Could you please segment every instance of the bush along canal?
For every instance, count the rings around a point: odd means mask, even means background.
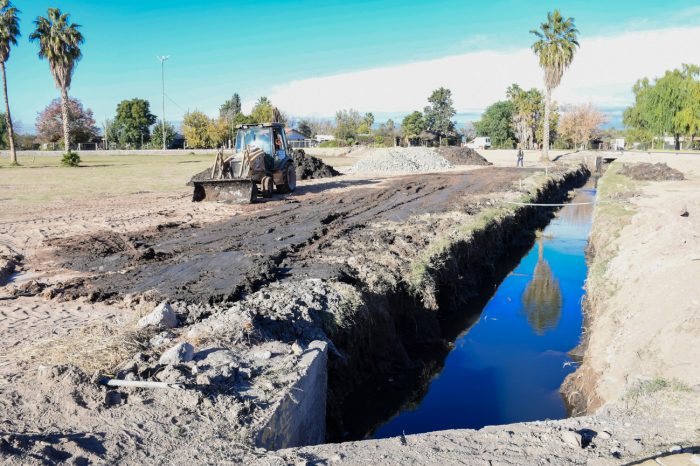
[[[591,221],[595,191],[592,180],[585,186],[576,190],[573,198],[539,234],[533,246],[500,284],[480,312],[467,312],[470,322],[446,323],[444,333],[457,336],[441,370],[427,382],[427,390],[420,390],[423,396],[406,404],[389,420],[375,428],[369,437],[379,438],[456,428],[479,428],[489,425],[567,417],[567,409],[558,389],[565,377],[575,369],[567,353],[579,343],[582,326],[582,301],[587,270],[585,254]],[[461,335],[453,328],[460,324]]]

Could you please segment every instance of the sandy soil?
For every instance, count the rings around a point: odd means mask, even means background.
[[[596,210],[592,235],[592,246],[597,250],[591,270],[600,276],[589,277],[588,288],[590,303],[586,333],[589,337],[583,365],[573,377],[577,389],[587,394],[582,408],[591,413],[601,405],[622,401],[647,381],[654,380],[664,384],[692,387],[700,384],[698,365],[700,358],[700,282],[700,159],[691,155],[626,155],[616,163],[663,162],[684,173],[686,181],[636,181],[624,188],[618,182],[625,179],[606,176],[609,207]],[[631,189],[632,196],[623,193]]]
[[[698,391],[690,393],[678,393],[667,389],[640,397],[629,407],[610,407],[593,416],[578,417],[555,421],[543,421],[486,427],[479,430],[451,430],[385,439],[314,446],[279,451],[255,462],[256,465],[318,464],[345,465],[511,465],[551,464],[556,465],[625,465],[640,464],[647,459],[649,465],[694,465],[700,463],[700,450],[697,446],[695,417],[700,413]]]

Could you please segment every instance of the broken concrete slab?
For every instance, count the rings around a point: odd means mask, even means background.
[[[191,361],[193,359],[194,351],[194,347],[190,344],[186,342],[180,342],[163,353],[159,360],[159,364],[172,364],[170,365],[180,364]]]
[[[177,316],[168,302],[164,301],[157,306],[153,311],[139,320],[137,324],[137,328],[155,327],[168,329],[177,327],[178,321]]]

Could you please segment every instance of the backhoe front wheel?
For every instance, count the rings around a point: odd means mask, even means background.
[[[278,192],[283,193],[288,193],[293,192],[296,188],[296,171],[293,163],[289,163],[283,170],[283,183],[277,186]]]
[[[266,176],[262,178],[261,183],[261,193],[264,198],[268,198],[272,197],[273,193],[273,178],[269,176]]]

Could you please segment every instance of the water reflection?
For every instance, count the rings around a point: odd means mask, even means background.
[[[576,194],[570,202],[574,205],[570,205],[560,211],[559,215],[563,221],[573,226],[586,226],[591,220],[594,208],[593,199],[591,194],[591,190],[581,190],[576,192]],[[584,203],[580,205],[575,205],[578,203]]]
[[[555,328],[561,316],[562,300],[562,295],[558,280],[555,277],[549,264],[544,258],[543,238],[538,239],[538,260],[533,273],[533,278],[528,284],[522,296],[523,309],[526,315],[529,324],[537,335],[543,335],[547,329]]]
[[[593,208],[591,204],[565,206],[545,229],[542,238],[525,255],[489,298],[476,322],[468,321],[460,330],[466,328],[457,338],[441,369],[417,395],[370,435],[377,438],[454,428],[479,428],[488,425],[544,419],[558,419],[567,416],[566,407],[559,394],[559,388],[564,378],[573,371],[567,352],[578,344],[582,325],[581,301],[586,273],[585,252]],[[596,198],[592,182],[588,187],[577,190],[572,203],[590,203]]]

